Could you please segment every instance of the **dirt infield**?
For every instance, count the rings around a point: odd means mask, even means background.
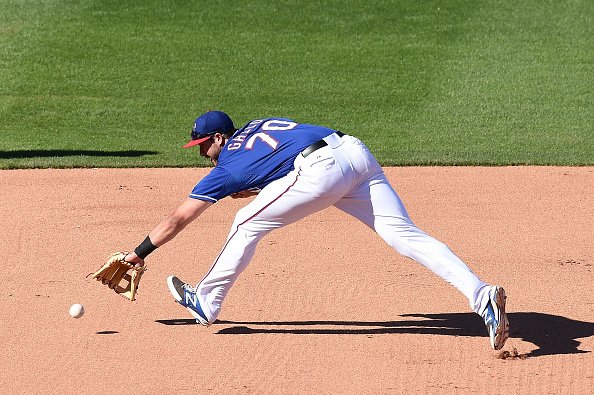
[[[141,284],[137,302],[131,303],[84,277],[103,263],[111,251],[134,248],[154,226],[180,202],[208,169],[98,169],[1,171],[0,296],[1,319],[0,392],[8,394],[40,393],[93,394],[113,393],[382,394],[400,393],[439,394],[499,393],[524,394],[592,394],[594,383],[594,168],[537,167],[468,168],[464,167],[390,168],[385,170],[418,226],[450,246],[484,281],[503,285],[507,291],[511,336],[501,354],[490,349],[487,332],[479,316],[471,313],[464,297],[428,270],[390,250],[372,231],[333,207],[264,237],[254,258],[227,298],[218,322],[208,328],[195,325],[184,309],[174,303],[166,288],[165,278],[172,273],[191,283],[199,281],[222,246],[236,210],[248,201],[225,199],[147,259],[148,270]],[[78,321],[67,314],[72,303],[83,303],[87,313]]]

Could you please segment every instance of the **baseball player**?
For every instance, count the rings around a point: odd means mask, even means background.
[[[234,283],[250,261],[261,238],[272,230],[285,226],[332,205],[358,219],[371,228],[399,253],[418,262],[454,286],[468,299],[471,309],[483,318],[489,332],[491,346],[497,350],[502,348],[509,335],[509,326],[505,311],[506,295],[502,287],[489,285],[480,280],[447,246],[417,228],[411,220],[401,200],[388,181],[381,167],[365,145],[358,138],[325,127],[299,123],[287,118],[265,118],[252,120],[237,131],[228,115],[219,111],[210,111],[196,118],[191,134],[191,141],[183,147],[199,146],[201,156],[209,158],[214,165],[213,170],[197,184],[183,203],[153,229],[141,244],[124,260],[143,265],[147,255],[174,237],[208,208],[225,197],[241,198],[257,194],[253,201],[238,211],[226,241],[205,277],[194,287],[172,275],[167,279],[168,287],[176,301],[187,309],[200,325],[211,325],[218,317],[224,300]]]

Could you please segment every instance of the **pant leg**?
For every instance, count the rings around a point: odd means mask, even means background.
[[[414,225],[398,195],[389,183],[378,163],[371,157],[367,166],[368,172],[361,175],[360,184],[333,205],[357,218],[374,230],[392,247],[399,253],[412,259],[421,264],[457,288],[468,300],[473,311],[479,312],[483,292],[488,285],[480,280],[459,257],[454,254],[446,245],[427,234]]]
[[[266,186],[250,204],[238,211],[225,244],[210,270],[197,287],[198,294],[208,319],[212,323],[219,314],[224,299],[234,283],[253,257],[257,245],[263,236],[273,230],[297,221],[309,215],[332,205],[349,190],[351,183],[347,173],[343,172],[337,161],[332,154],[332,149],[328,147],[319,150],[306,158],[299,157],[296,163],[296,169],[284,177]]]

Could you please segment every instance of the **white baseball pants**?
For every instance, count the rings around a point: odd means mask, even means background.
[[[295,161],[295,169],[284,177],[267,185],[252,202],[238,211],[226,242],[206,276],[197,286],[198,297],[210,323],[214,322],[219,314],[223,300],[238,277],[253,257],[257,244],[268,232],[297,221],[313,213],[333,205],[358,219],[378,233],[383,239],[399,253],[420,263],[458,289],[469,301],[472,310],[478,313],[483,292],[489,286],[480,280],[447,246],[423,232],[413,224],[401,200],[388,181],[382,169],[374,157],[359,139],[346,135],[342,137],[332,134],[324,139],[328,145],[315,151],[305,158],[299,154]]]

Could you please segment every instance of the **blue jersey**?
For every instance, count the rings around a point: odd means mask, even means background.
[[[222,149],[217,164],[210,173],[195,186],[189,197],[214,203],[221,199],[234,193],[256,188],[261,189],[273,181],[284,176],[294,169],[294,161],[297,155],[310,145],[335,132],[335,130],[319,126],[304,124],[299,124],[289,119],[281,118],[269,118],[250,121],[233,135]]]

